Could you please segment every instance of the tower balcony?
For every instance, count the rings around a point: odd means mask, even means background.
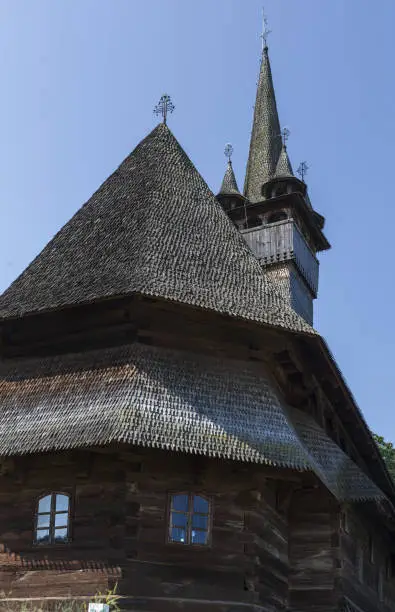
[[[297,268],[310,290],[314,298],[316,298],[318,290],[319,262],[292,218],[277,222],[247,229],[241,230],[244,239],[255,255],[265,267],[284,261],[294,261]]]

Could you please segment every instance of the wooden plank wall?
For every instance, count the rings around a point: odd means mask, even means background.
[[[324,486],[308,490],[305,475],[293,495],[291,505],[278,510],[276,491],[280,483],[292,491],[295,484],[295,474],[271,470],[150,451],[138,453],[124,450],[109,452],[71,452],[15,459],[15,471],[0,477],[0,593],[24,597],[48,595],[60,596],[92,594],[118,582],[121,593],[130,596],[134,609],[160,611],[215,609],[226,612],[250,609],[268,611],[289,609],[295,612],[330,612],[336,608],[343,593],[367,607],[367,612],[384,609],[374,592],[376,577],[371,567],[365,570],[367,586],[360,587],[354,570],[339,575],[343,554],[354,554],[344,537],[339,545],[339,510]],[[37,325],[25,322],[9,323],[3,333],[3,353],[7,356],[56,353],[136,341],[258,362],[279,381],[288,402],[305,409],[313,387],[314,359],[303,360],[298,370],[298,352],[289,337],[244,323],[235,324],[227,318],[150,302],[138,299],[126,308],[124,303],[94,307],[83,316],[82,310],[35,319]],[[187,487],[212,494],[214,502],[213,544],[210,549],[192,551],[166,543],[167,493]],[[45,490],[71,491],[75,500],[72,543],[65,547],[41,549],[32,546],[35,502]],[[395,595],[392,585],[384,585],[385,601],[392,605]],[[356,427],[352,431],[359,450],[367,449],[360,441]],[[358,592],[367,592],[366,597],[358,599]],[[366,460],[372,466],[370,454]]]
[[[260,603],[265,610],[288,610],[288,586],[289,570],[288,547],[288,522],[286,514],[278,509],[278,494],[284,484],[288,489],[292,489],[293,483],[279,483],[274,480],[266,484],[262,495],[257,491],[246,508],[245,517],[247,540],[245,549],[248,565],[246,576],[249,589],[251,584],[256,592],[256,601]],[[269,485],[274,485],[270,489]]]
[[[390,551],[389,539],[373,523],[361,517],[361,507],[350,513],[347,530],[341,527],[340,506],[323,487],[293,472],[149,450],[138,452],[120,446],[119,449],[58,453],[16,459],[12,470],[0,477],[0,592],[2,598],[88,596],[117,584],[130,609],[166,612],[172,610],[238,610],[310,612],[333,612],[344,595],[366,612],[395,610],[395,579],[383,581],[383,602],[379,595],[378,576]],[[167,543],[168,492],[185,490],[205,493],[213,497],[212,547],[195,549]],[[36,500],[45,492],[60,490],[72,494],[72,543],[56,547],[35,547],[32,543]],[[370,563],[367,552],[367,533],[374,535],[374,562]],[[358,572],[358,542],[364,546],[363,581]]]
[[[338,603],[339,595],[336,591],[337,564],[336,560],[338,545],[337,507],[335,500],[323,486],[302,488],[294,492],[289,512],[289,552],[291,569],[290,582],[290,609],[294,612],[331,612],[338,609]]]
[[[0,555],[0,591],[3,597],[83,596],[111,587],[118,581],[120,593],[141,610],[193,609],[244,610],[252,608],[269,612],[288,609],[288,528],[286,516],[276,510],[276,481],[270,471],[270,487],[265,479],[266,469],[156,451],[132,452],[126,448],[110,451],[67,452],[16,459],[13,472],[0,477],[0,540],[3,551]],[[197,549],[166,543],[168,491],[201,491],[213,497],[212,547]],[[44,492],[61,490],[73,495],[72,543],[66,545],[37,547],[33,545],[33,519],[37,500]],[[288,486],[284,470],[282,483]]]
[[[364,508],[357,506],[343,510],[340,532],[341,582],[340,588],[343,594],[366,612],[375,612],[379,610],[395,610],[395,579],[391,575],[387,576],[386,570],[391,558],[391,544],[388,536],[376,521],[363,512]],[[373,552],[371,557],[369,538],[373,547]]]

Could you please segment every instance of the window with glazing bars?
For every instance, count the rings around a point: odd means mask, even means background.
[[[69,538],[70,506],[70,498],[68,494],[54,492],[41,497],[38,502],[35,526],[35,542],[38,544],[54,544],[67,542]]]
[[[200,495],[184,493],[171,494],[170,501],[169,540],[171,542],[189,545],[206,545],[209,543],[211,511],[209,499]]]

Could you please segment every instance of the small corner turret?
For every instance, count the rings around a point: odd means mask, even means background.
[[[226,169],[219,193],[217,194],[217,198],[226,212],[233,210],[242,206],[244,206],[245,198],[239,190],[233,168],[231,159],[233,153],[233,149],[232,145],[228,143],[225,147],[224,153],[228,160]]]

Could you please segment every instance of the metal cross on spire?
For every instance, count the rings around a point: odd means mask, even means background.
[[[302,161],[299,166],[297,170],[297,172],[301,178],[301,179],[304,183],[304,179],[309,169],[309,167],[306,161]]]
[[[228,162],[230,163],[231,162],[231,158],[234,150],[232,144],[228,143],[229,144],[226,144],[224,151],[225,156],[228,158]]]
[[[154,114],[158,115],[162,115],[163,119],[163,122],[166,126],[167,120],[167,114],[174,111],[175,107],[171,100],[170,96],[167,94],[163,94],[160,99],[159,103],[155,106],[154,110]]]
[[[281,131],[282,142],[284,147],[286,147],[290,134],[290,130],[286,127],[284,127]]]
[[[268,26],[268,21],[265,13],[264,8],[262,8],[263,24],[263,28],[261,36],[260,36],[262,40],[262,50],[263,50],[268,47],[267,46],[267,41],[269,34],[270,36],[271,31]]]

